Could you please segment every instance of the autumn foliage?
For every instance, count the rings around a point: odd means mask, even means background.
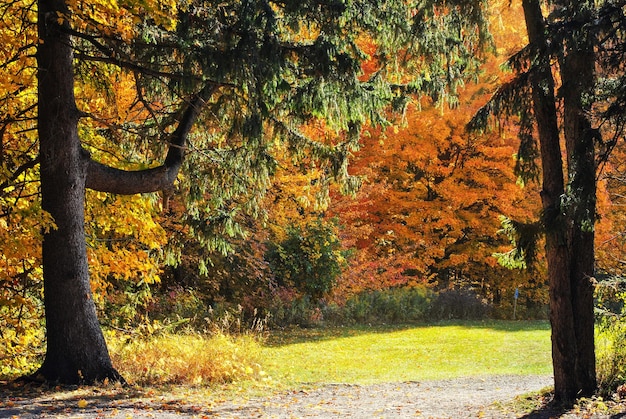
[[[490,89],[482,83],[460,91],[460,101],[453,111],[426,98],[408,109],[404,121],[385,130],[371,129],[362,137],[362,149],[354,155],[352,173],[362,176],[363,186],[355,197],[343,197],[336,190],[331,201],[325,193],[323,168],[304,158],[295,166],[285,150],[257,219],[236,216],[246,230],[225,231],[231,245],[210,252],[194,238],[189,225],[181,223],[187,205],[185,191],[169,196],[154,194],[125,197],[91,191],[87,194],[86,229],[93,295],[106,323],[120,327],[145,320],[171,290],[196,289],[207,304],[227,303],[253,306],[283,299],[292,302],[305,295],[342,303],[358,292],[404,286],[478,286],[484,296],[490,299],[512,286],[490,282],[501,277],[491,254],[503,242],[497,238],[497,216],[525,201],[510,172],[514,143],[494,135],[488,138],[469,138],[464,132],[465,122]],[[36,44],[33,11],[27,2],[15,1],[1,7],[4,15],[0,36],[9,39],[22,37],[24,47],[10,41],[2,42],[0,87],[3,116],[0,128],[1,195],[0,242],[2,249],[2,329],[4,374],[27,369],[28,362],[18,355],[25,347],[36,353],[40,343],[41,294],[40,233],[55,224],[40,208],[34,113],[35,102],[33,49]],[[77,71],[86,76],[74,87],[78,105],[85,115],[94,115],[81,121],[80,133],[89,152],[101,162],[125,169],[138,169],[153,153],[142,142],[126,143],[105,133],[111,127],[134,129],[156,109],[138,101],[134,76],[106,65],[78,64]],[[308,245],[313,268],[320,250],[332,244],[339,263],[331,269],[339,271],[347,254],[350,265],[333,283],[334,290],[325,285],[302,289],[294,295],[285,290],[286,281],[263,256],[289,237],[317,223],[324,232],[336,217],[340,229]],[[149,3],[141,11],[131,4],[121,6],[108,2],[96,2],[87,7],[80,2],[70,2],[77,29],[87,34],[98,32],[127,41],[137,35],[137,20],[148,16],[166,29],[174,27],[175,3]],[[335,128],[312,124],[302,131],[330,142]],[[374,56],[364,67],[364,75],[376,70],[378,65]],[[502,198],[517,195],[517,201]]]
[[[422,97],[406,108],[403,116],[392,125],[366,129],[351,159],[350,174],[359,176],[362,183],[357,193],[346,195],[333,186],[327,195],[325,169],[305,156],[296,164],[286,150],[276,150],[276,171],[255,214],[232,211],[233,222],[220,231],[226,239],[212,247],[198,239],[188,213],[214,210],[209,192],[194,189],[194,178],[180,176],[189,188],[127,197],[92,191],[87,192],[86,227],[92,291],[106,327],[131,328],[142,322],[168,322],[167,316],[192,317],[202,325],[206,307],[241,307],[249,316],[262,315],[308,300],[316,307],[308,312],[322,322],[324,308],[343,306],[373,292],[410,288],[424,316],[433,293],[462,289],[495,308],[494,316],[509,316],[514,290],[519,288],[524,304],[521,315],[543,316],[547,295],[540,264],[534,272],[505,269],[493,254],[508,252],[511,242],[500,231],[500,216],[509,216],[521,221],[535,219],[540,210],[537,182],[522,183],[515,173],[517,141],[513,124],[479,135],[465,132],[467,122],[508,74],[498,64],[521,43],[519,9],[494,3],[495,54],[485,62],[482,77],[458,89],[458,97],[446,102],[440,97]],[[0,376],[10,376],[30,370],[32,363],[23,353],[40,355],[43,336],[41,327],[42,281],[40,246],[42,232],[54,228],[54,220],[41,210],[34,114],[35,105],[34,18],[30,1],[14,1],[0,7],[1,15],[9,17],[0,23],[0,279]],[[99,114],[80,123],[81,134],[88,149],[99,161],[126,169],[135,169],[156,158],[141,142],[126,144],[105,134],[107,127],[137,127],[153,110],[138,101],[134,76],[105,65],[78,67],[87,77],[75,89],[80,108],[87,114]],[[126,41],[137,35],[137,19],[147,14],[164,28],[173,28],[176,2],[147,2],[142,10],[136,1],[120,6],[114,2],[100,1],[88,4],[69,2],[77,18],[77,28],[88,33],[96,30]],[[624,241],[624,171],[615,160],[607,164],[600,202],[599,264],[606,273],[622,274]],[[302,126],[302,131],[329,144],[338,131],[315,121]],[[244,363],[233,365],[233,374],[258,374]],[[189,204],[192,193],[206,196],[203,209]],[[364,64],[364,76],[378,70],[376,57]],[[17,37],[24,40],[22,49],[12,40]],[[197,372],[202,381],[211,372]],[[244,199],[261,199],[252,193]],[[225,170],[224,176],[238,176]]]

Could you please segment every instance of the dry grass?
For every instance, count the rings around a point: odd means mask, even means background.
[[[188,333],[184,335],[165,333],[150,337],[133,338],[119,333],[108,332],[107,339],[112,360],[127,381],[141,385],[185,384],[190,385],[205,385],[236,382],[251,379],[262,380],[266,376],[260,367],[261,347],[255,338],[247,335],[231,336],[219,332],[209,335]]]

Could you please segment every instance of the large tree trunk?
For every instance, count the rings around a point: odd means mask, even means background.
[[[593,289],[590,279],[593,274],[594,259],[593,240],[593,228],[595,205],[595,171],[593,159],[593,139],[589,139],[591,132],[581,102],[584,90],[589,88],[589,65],[593,70],[593,56],[569,50],[567,59],[561,65],[565,107],[564,126],[568,159],[568,193],[572,195],[565,194],[563,164],[553,79],[546,46],[545,27],[539,0],[524,0],[523,4],[529,40],[538,57],[530,76],[534,113],[539,133],[543,179],[542,192],[543,218],[546,230],[546,249],[550,294],[550,318],[552,330],[552,355],[556,398],[563,401],[570,401],[580,396],[591,394],[596,388],[594,346]],[[576,89],[566,82],[583,77],[585,81],[576,81]],[[581,60],[588,60],[585,66],[581,66]],[[562,201],[567,196],[569,202]]]
[[[43,364],[35,375],[50,381],[66,383],[93,383],[104,379],[123,380],[113,367],[98,321],[90,287],[84,226],[84,200],[86,188],[120,194],[132,194],[158,191],[171,187],[182,164],[184,146],[189,133],[209,98],[220,86],[214,83],[208,83],[181,106],[178,127],[167,139],[170,144],[163,166],[141,171],[125,171],[103,165],[91,159],[88,152],[83,149],[78,134],[79,111],[75,102],[74,89],[73,55],[69,28],[65,26],[69,17],[65,0],[39,0],[38,30],[42,42],[38,46],[38,99],[39,103],[38,130],[39,135],[42,200],[43,208],[53,216],[56,228],[44,234],[43,249],[44,296],[47,336],[47,353]]]
[[[591,31],[582,31],[574,29],[565,41],[565,52],[560,62],[562,80],[563,114],[563,128],[566,146],[569,178],[568,187],[568,201],[564,209],[568,217],[568,239],[571,263],[569,272],[575,333],[577,345],[575,359],[577,396],[589,396],[596,390],[594,337],[593,281],[595,266],[594,237],[596,202],[595,140],[600,136],[599,132],[593,129],[590,120],[591,102],[588,98],[592,96],[595,83],[595,56]],[[591,20],[590,12],[594,4],[584,0],[563,1],[563,5],[570,11],[570,25],[576,25],[580,22],[587,22]]]
[[[66,14],[67,10],[63,1],[43,1],[39,1],[39,32],[42,43],[38,46],[39,130],[42,202],[43,208],[53,216],[56,228],[44,234],[43,247],[44,295],[47,334],[47,353],[43,364],[37,374],[47,380],[65,383],[90,383],[108,378],[117,380],[121,377],[113,368],[102,332],[98,323],[89,281],[84,225],[84,200],[86,176],[89,158],[82,150],[77,129],[79,115],[74,98],[73,57],[70,38],[59,30],[57,11]]]

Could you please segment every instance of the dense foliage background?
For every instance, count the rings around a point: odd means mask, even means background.
[[[241,167],[203,167],[215,183],[228,182],[237,186],[240,193],[215,197],[191,170],[181,175],[180,187],[167,193],[126,196],[88,191],[86,222],[92,288],[103,325],[111,330],[135,330],[142,333],[187,328],[203,332],[226,319],[226,329],[261,323],[272,327],[360,323],[398,323],[456,318],[513,318],[547,318],[547,291],[542,263],[532,269],[510,269],[499,263],[512,246],[501,225],[510,215],[521,221],[536,219],[541,210],[537,183],[516,176],[518,142],[516,121],[503,122],[496,132],[468,134],[465,124],[511,74],[499,64],[525,44],[519,6],[493,1],[491,26],[495,47],[472,83],[458,86],[457,94],[439,98],[436,88],[444,74],[424,74],[422,82],[436,87],[404,110],[402,118],[382,127],[369,125],[345,152],[350,155],[350,166],[338,168],[344,178],[330,186],[327,167],[316,166],[314,156],[300,156],[297,165],[287,148],[276,153],[271,177],[250,160],[240,176]],[[16,1],[0,6],[4,19],[0,27],[0,105],[4,113],[0,122],[0,273],[0,376],[12,376],[30,371],[43,350],[40,243],[42,232],[55,227],[53,221],[40,209],[33,95],[35,65],[27,52],[35,43],[32,2]],[[85,81],[76,87],[80,109],[101,115],[80,126],[91,152],[104,162],[121,162],[130,169],[142,166],[138,157],[157,155],[140,141],[124,145],[121,138],[110,138],[105,126],[138,130],[155,105],[136,106],[136,80],[105,65],[92,67],[82,61],[78,68]],[[600,219],[596,233],[599,280],[610,280],[597,292],[603,332],[618,335],[624,310],[624,292],[621,283],[624,243],[624,147],[618,143],[602,169],[598,194]],[[312,120],[301,120],[303,133],[332,146],[331,132],[350,137],[344,127],[329,127]],[[214,127],[230,117],[231,107],[204,126],[214,142],[239,140],[218,137]],[[187,164],[193,167],[198,156],[231,161],[208,147],[191,151]],[[200,42],[194,22],[179,27],[179,42]],[[379,69],[374,54],[361,68],[365,78]],[[126,25],[132,26],[131,16],[121,16],[115,29],[123,39]],[[167,36],[146,25],[142,35],[147,41]],[[172,25],[165,6],[155,18],[164,29]],[[248,115],[241,121],[229,122],[245,131],[257,115]],[[99,16],[95,6],[91,19],[106,28],[106,7]],[[366,37],[356,41],[365,52],[375,50]],[[251,173],[264,179],[259,185],[245,178]],[[274,85],[262,86],[277,91],[283,88],[277,75]],[[337,97],[317,98],[326,106]],[[219,230],[206,219],[215,216]],[[17,37],[24,41],[21,47],[10,40]],[[240,105],[233,91],[232,107]],[[310,36],[303,27],[299,29],[301,37]],[[211,65],[189,61],[183,65]],[[171,109],[155,109],[171,115]]]

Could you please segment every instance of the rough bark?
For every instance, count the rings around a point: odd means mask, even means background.
[[[143,171],[130,172],[111,168],[94,161],[82,147],[78,134],[78,122],[81,114],[77,108],[74,95],[73,55],[69,28],[59,26],[58,12],[65,16],[69,14],[64,0],[39,0],[38,28],[41,42],[38,48],[38,131],[40,143],[40,158],[42,201],[43,208],[53,216],[56,228],[44,234],[43,248],[44,296],[47,337],[47,350],[44,362],[34,377],[61,383],[93,383],[106,379],[124,381],[113,366],[99,325],[90,287],[84,225],[84,200],[86,188],[121,194],[130,194],[159,191],[171,187],[182,164],[186,139],[206,100],[218,86],[209,84],[183,107],[178,127],[169,139],[170,145],[164,164],[160,167]]]
[[[593,280],[595,264],[594,241],[594,230],[596,206],[595,138],[601,134],[593,129],[589,117],[591,110],[591,102],[595,81],[595,57],[591,33],[575,30],[565,41],[565,52],[560,61],[562,79],[563,117],[563,127],[567,156],[569,178],[568,187],[568,202],[565,209],[569,216],[568,231],[568,239],[571,264],[569,274],[572,293],[573,319],[577,345],[576,360],[576,385],[578,392],[575,396],[589,396],[596,390],[594,334]],[[576,26],[581,22],[590,21],[590,11],[593,5],[585,1],[564,1],[564,6],[571,11],[570,24]]]
[[[67,13],[64,1],[39,1],[39,21],[38,25],[41,42],[37,55],[39,69],[38,82],[40,159],[41,177],[42,207],[54,217],[56,228],[44,234],[43,247],[44,294],[47,335],[47,350],[45,359],[37,374],[47,380],[65,383],[92,382],[108,378],[117,380],[121,378],[112,366],[104,338],[97,320],[95,305],[91,297],[84,230],[84,195],[87,164],[88,160],[80,145],[77,127],[79,114],[77,110],[74,95],[71,40],[57,28],[57,12]]]
[[[539,0],[524,0],[523,4],[529,40],[536,53],[537,60],[530,76],[532,88],[533,109],[537,124],[540,144],[543,179],[541,195],[546,236],[546,249],[550,294],[550,318],[552,330],[552,352],[555,387],[555,398],[568,402],[579,396],[591,394],[596,388],[593,325],[593,291],[590,278],[593,274],[594,257],[593,244],[593,229],[583,229],[583,221],[589,222],[588,226],[593,226],[595,206],[595,169],[593,165],[593,140],[589,141],[590,126],[582,107],[581,98],[593,81],[588,79],[589,74],[582,76],[584,80],[576,81],[593,66],[593,56],[589,56],[589,51],[584,52],[567,50],[568,58],[561,63],[562,91],[567,96],[563,122],[568,156],[567,165],[569,175],[568,192],[576,189],[572,208],[568,208],[572,203],[565,202],[564,171],[553,79],[547,49],[546,30]],[[589,60],[583,66],[581,60]],[[581,208],[577,201],[584,202]]]

